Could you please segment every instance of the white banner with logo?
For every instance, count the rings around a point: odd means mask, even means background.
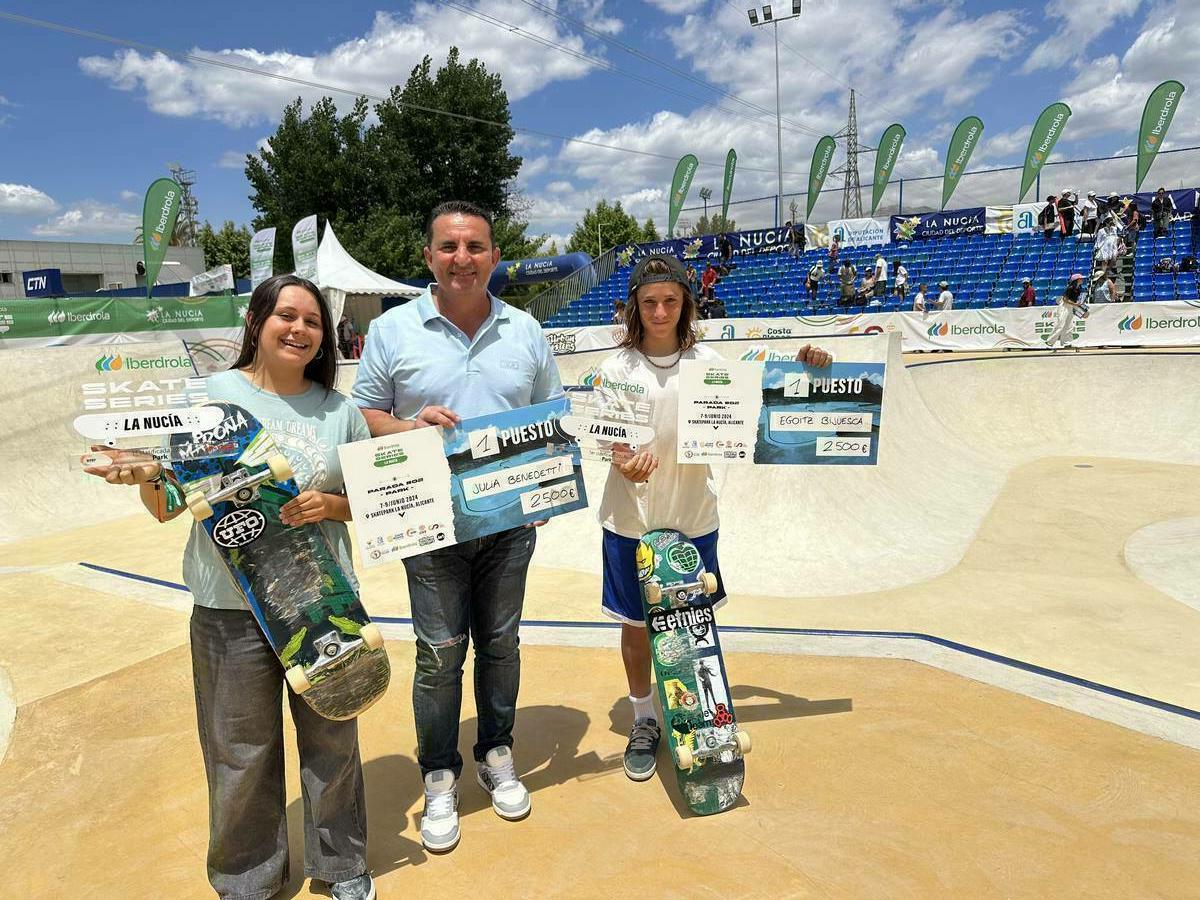
[[[1057,306],[1040,306],[1022,309],[1006,308],[917,313],[907,312],[758,319],[707,320],[699,324],[703,341],[805,338],[833,335],[900,333],[903,351],[951,350],[1045,349],[1059,314]],[[1074,344],[1081,347],[1200,346],[1200,301],[1166,301],[1145,303],[1091,304],[1089,317],[1077,323]],[[620,326],[597,326],[574,329],[549,329],[544,332],[556,356],[617,347],[621,332]]]
[[[271,227],[256,232],[250,240],[250,274],[252,291],[259,284],[272,276],[273,272],[273,258],[276,235],[276,227]]]
[[[235,291],[235,282],[231,264],[226,264],[194,276],[189,281],[189,296],[201,296],[210,292]]]
[[[317,216],[313,214],[297,222],[293,230],[292,239],[294,266],[294,271],[297,276],[313,281],[317,281],[317,266],[318,232]]]
[[[1038,216],[1046,204],[1042,202],[1017,204],[1013,208],[1013,233],[1017,234],[1037,232],[1041,230],[1038,224]]]
[[[841,245],[845,247],[875,245],[890,243],[889,219],[866,218],[830,220],[826,226],[830,243],[833,237],[838,237]]]

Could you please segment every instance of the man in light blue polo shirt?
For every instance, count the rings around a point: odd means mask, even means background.
[[[437,282],[415,300],[372,321],[352,394],[374,436],[430,425],[450,427],[467,418],[519,408],[564,396],[557,368],[538,321],[487,293],[487,282],[501,255],[493,240],[490,214],[474,204],[454,200],[435,207],[427,224],[424,257]],[[464,762],[457,748],[464,669],[469,634],[475,641],[475,693],[479,724],[474,753],[479,784],[490,793],[494,812],[506,819],[520,819],[530,811],[530,796],[516,775],[511,750],[520,672],[518,631],[528,565],[534,549],[536,529],[521,527],[405,559],[417,650],[413,701],[419,760],[425,784],[425,811],[421,824],[422,843],[430,850],[448,851],[458,843],[457,787]]]

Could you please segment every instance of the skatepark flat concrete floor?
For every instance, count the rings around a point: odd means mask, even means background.
[[[720,618],[736,712],[753,737],[743,801],[727,814],[700,819],[687,814],[666,759],[648,783],[629,782],[619,766],[629,720],[615,630],[598,613],[597,528],[589,512],[563,517],[542,529],[527,593],[515,759],[534,800],[532,815],[518,824],[498,819],[472,780],[462,783],[462,844],[446,856],[425,853],[416,830],[422,804],[409,696],[413,652],[402,566],[363,572],[364,598],[390,640],[393,688],[360,722],[370,830],[369,858],[382,897],[487,890],[492,897],[597,897],[639,889],[664,897],[1190,897],[1200,882],[1200,811],[1193,800],[1200,743],[1199,609],[1195,591],[1200,470],[1194,354],[1019,354],[891,358],[880,466],[859,481],[756,470],[729,474],[722,500],[722,564],[733,595]],[[167,524],[93,503],[92,516],[39,517],[0,545],[0,605],[7,637],[0,647],[0,852],[10,861],[2,894],[23,897],[211,897],[204,874],[207,816],[203,769],[196,740],[186,637],[190,597],[177,586],[187,522]],[[289,797],[294,875],[282,897],[327,896],[300,876],[300,799],[289,732]],[[754,479],[795,500],[783,518],[761,503]],[[476,721],[468,690],[461,743],[468,758]],[[781,530],[810,551],[772,557]],[[697,866],[699,884],[682,880],[683,859]]]

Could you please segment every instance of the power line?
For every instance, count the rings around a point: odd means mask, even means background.
[[[775,112],[743,98],[692,74],[655,58],[634,47],[592,28],[584,23],[544,5],[536,0],[519,0],[536,11],[556,18],[600,40],[610,44],[642,60],[666,70],[678,76],[754,110],[774,118]],[[794,129],[811,136],[819,136],[819,132],[804,124],[790,119],[782,119]]]
[[[0,11],[0,19],[162,55],[177,59],[271,79],[316,90],[350,95],[380,102],[395,102],[400,106],[475,124],[505,128],[521,133],[558,140],[568,144],[575,144],[673,162],[678,162],[674,156],[629,148],[554,133],[423,105],[407,101],[400,102],[364,91],[300,78],[241,65],[226,60],[192,54],[52,22]],[[697,164],[709,168],[724,169],[724,162],[717,163],[699,160]],[[741,165],[741,170],[772,174],[774,170]],[[796,175],[807,173],[786,173]]]
[[[666,91],[699,103],[708,104],[710,100],[678,89],[671,86],[622,69],[609,61],[577,50],[511,23],[472,9],[453,0],[438,0],[443,4],[461,13],[493,26],[611,73],[632,79],[659,90]],[[737,116],[757,124],[762,124],[763,115],[752,115],[717,104],[714,108],[729,115]],[[789,126],[789,131],[800,134],[809,133]]]

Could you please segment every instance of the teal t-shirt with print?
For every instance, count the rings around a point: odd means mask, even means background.
[[[326,392],[322,386],[314,384],[303,394],[282,396],[258,388],[241,372],[233,370],[212,375],[205,381],[210,400],[231,403],[244,408],[262,423],[292,466],[300,490],[316,490],[327,493],[343,493],[343,479],[337,448],[341,444],[368,439],[370,435],[366,422],[355,404],[336,391]],[[194,522],[183,557],[183,579],[198,605],[220,609],[246,609],[245,602],[212,541],[199,522]],[[320,524],[344,572],[356,588],[348,528],[344,522],[325,520]]]

